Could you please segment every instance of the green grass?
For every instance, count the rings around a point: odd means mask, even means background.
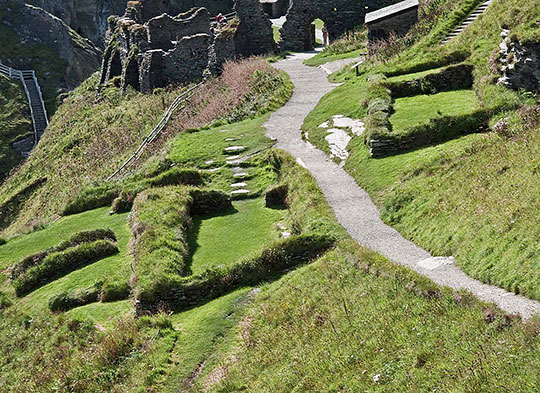
[[[91,304],[76,308],[65,313],[66,317],[81,320],[88,320],[95,324],[99,324],[106,328],[113,328],[115,323],[119,320],[127,318],[130,313],[133,313],[133,305],[131,300],[123,300],[125,301],[120,301],[108,303],[102,303],[100,302]]]
[[[173,314],[170,319],[177,331],[177,340],[170,356],[171,364],[167,365],[161,385],[163,392],[176,392],[179,388],[184,389],[189,386],[186,382],[201,365],[205,368],[216,364],[219,360],[215,355],[218,349],[234,338],[232,334],[249,299],[249,288],[234,291],[218,299],[209,302],[203,305],[181,313]]]
[[[56,245],[75,233],[80,231],[104,228],[109,228],[113,230],[117,236],[129,236],[127,233],[127,214],[109,215],[110,208],[105,207],[76,215],[64,217],[40,230],[33,232],[29,234],[13,238],[6,244],[0,247],[0,271],[19,261],[21,258]]]
[[[307,116],[301,130],[308,131],[309,137],[309,141],[320,149],[329,154],[330,150],[326,141],[327,131],[323,128],[319,128],[319,125],[329,120],[336,115],[342,115],[357,119],[363,118],[366,114],[365,108],[360,105],[360,101],[366,94],[366,82],[362,77],[352,82],[340,86],[336,88],[321,99],[314,110]]]
[[[262,292],[248,308],[245,324],[238,328],[243,339],[237,343],[233,342],[223,356],[223,363],[228,371],[224,380],[201,379],[196,387],[218,382],[210,391],[221,392],[252,391],[275,391],[426,392],[430,391],[453,392],[534,391],[540,382],[540,338],[537,334],[538,322],[529,326],[506,324],[501,316],[491,323],[484,322],[483,311],[490,308],[465,294],[457,294],[438,288],[409,270],[391,265],[387,260],[350,242],[343,244],[316,263],[298,270],[275,282],[264,287]],[[428,296],[426,290],[432,290],[435,295]]]
[[[46,177],[48,181],[27,199],[20,214],[12,214],[16,218],[0,236],[7,237],[26,232],[34,226],[51,221],[52,217],[64,208],[66,201],[71,199],[87,186],[102,182],[129,157],[158,121],[167,107],[184,88],[180,86],[169,90],[156,90],[154,94],[140,94],[130,90],[122,95],[116,87],[110,86],[102,90],[98,100],[96,98],[97,76],[93,76],[71,93],[69,97],[57,111],[39,145],[17,173],[6,181],[0,189],[0,204],[8,199],[26,184],[35,179]],[[180,107],[157,143],[163,146],[175,136],[189,129],[195,129],[217,122],[235,122],[271,111],[282,105],[289,98],[292,87],[286,76],[274,69],[262,59],[251,59],[236,63],[229,63],[221,77],[204,85],[193,99],[190,105],[198,108],[196,113]],[[163,149],[151,149],[137,164],[142,165],[145,160],[160,156]],[[123,176],[130,175],[129,171],[124,171]],[[135,171],[137,167],[129,169]]]
[[[387,78],[388,82],[398,82],[411,80],[418,79],[427,75],[437,73],[443,70],[445,68],[443,67],[438,67],[440,68],[435,68],[423,71],[401,75],[396,76]]]
[[[208,216],[197,217],[193,218],[193,225],[189,237],[190,248],[192,256],[191,269],[193,274],[200,274],[206,269],[221,266],[227,266],[255,253],[279,237],[275,223],[285,218],[286,210],[269,209],[264,207],[264,199],[260,199],[238,201],[233,204],[234,210]]]
[[[416,126],[427,123],[432,119],[443,116],[453,116],[462,115],[473,112],[479,108],[479,101],[473,90],[459,90],[457,91],[443,92],[431,95],[421,95],[396,99],[393,105],[395,113],[390,116],[390,122],[393,128],[393,133],[401,133],[407,129]]]
[[[280,27],[274,25],[272,26],[273,32],[274,41],[277,43],[279,43],[281,39],[281,36]]]
[[[130,233],[127,223],[127,214],[108,215],[109,208],[102,208],[79,214],[62,218],[46,228],[18,238],[13,239],[5,245],[0,247],[0,269],[4,269],[23,257],[53,246],[76,232],[106,227],[112,229],[117,238],[117,244],[120,251],[117,255],[102,259],[90,265],[68,274],[34,291],[20,300],[16,306],[27,312],[33,314],[46,310],[48,299],[57,293],[67,290],[84,289],[94,284],[97,280],[120,281],[128,281],[131,273],[131,257],[129,253],[128,244],[130,237]]]

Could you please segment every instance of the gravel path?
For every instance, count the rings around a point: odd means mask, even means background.
[[[379,212],[366,192],[358,186],[353,178],[329,159],[324,153],[308,143],[302,142],[300,129],[306,116],[313,110],[321,98],[336,86],[328,82],[326,73],[319,68],[302,65],[304,60],[316,53],[312,52],[293,55],[274,65],[289,74],[295,86],[293,95],[288,103],[273,114],[265,125],[269,136],[277,139],[277,147],[290,153],[312,173],[339,221],[352,237],[362,245],[380,253],[394,262],[407,266],[440,284],[456,289],[467,289],[483,301],[496,303],[499,307],[507,312],[521,315],[525,320],[540,312],[540,303],[508,292],[500,288],[484,284],[467,276],[453,262],[453,258],[436,258],[401,236],[398,232],[381,221]]]

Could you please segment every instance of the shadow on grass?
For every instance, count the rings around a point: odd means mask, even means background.
[[[186,265],[185,276],[192,276],[192,266],[193,256],[197,250],[200,246],[198,240],[202,223],[204,221],[212,218],[229,216],[238,213],[238,210],[234,207],[229,208],[229,209],[216,213],[204,215],[193,217],[192,222],[192,226],[189,232],[188,237],[188,241],[189,253],[186,261]]]

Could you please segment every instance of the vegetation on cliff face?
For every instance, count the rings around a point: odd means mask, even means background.
[[[20,163],[23,158],[18,152],[13,149],[12,144],[20,140],[26,136],[32,136],[32,126],[29,117],[28,103],[23,89],[21,85],[0,75],[0,183],[8,175],[9,171]]]

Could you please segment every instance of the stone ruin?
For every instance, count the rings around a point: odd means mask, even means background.
[[[387,7],[368,13],[365,18],[365,23],[368,28],[368,44],[371,49],[372,44],[380,40],[387,40],[393,34],[400,36],[405,36],[410,29],[418,20],[419,0],[406,0]]]
[[[366,13],[379,8],[389,5],[394,4],[396,0],[335,0],[331,1],[325,0],[294,0],[289,9],[287,15],[287,20],[281,30],[282,41],[280,44],[282,50],[289,51],[301,51],[313,49],[314,38],[311,25],[314,20],[318,18],[324,21],[327,28],[330,42],[337,39],[346,32],[353,29],[357,26],[363,24]]]
[[[498,59],[502,76],[499,78],[498,83],[516,90],[522,89],[533,92],[540,93],[540,43],[531,43],[518,42],[511,39],[510,31],[504,30],[501,34],[503,41],[500,45]],[[540,27],[540,20],[538,23]]]
[[[130,86],[142,92],[150,92],[155,88],[201,80],[207,71],[217,74],[221,71],[223,62],[239,58],[278,52],[274,41],[271,23],[264,14],[259,0],[236,0],[237,17],[225,25],[211,30],[211,16],[205,8],[195,8],[173,17],[165,13],[165,6],[163,0],[141,0],[128,2],[125,15],[121,17],[114,16],[109,18],[109,26],[106,39],[108,44],[104,54],[100,82],[102,84],[120,76],[120,86],[123,90]]]

